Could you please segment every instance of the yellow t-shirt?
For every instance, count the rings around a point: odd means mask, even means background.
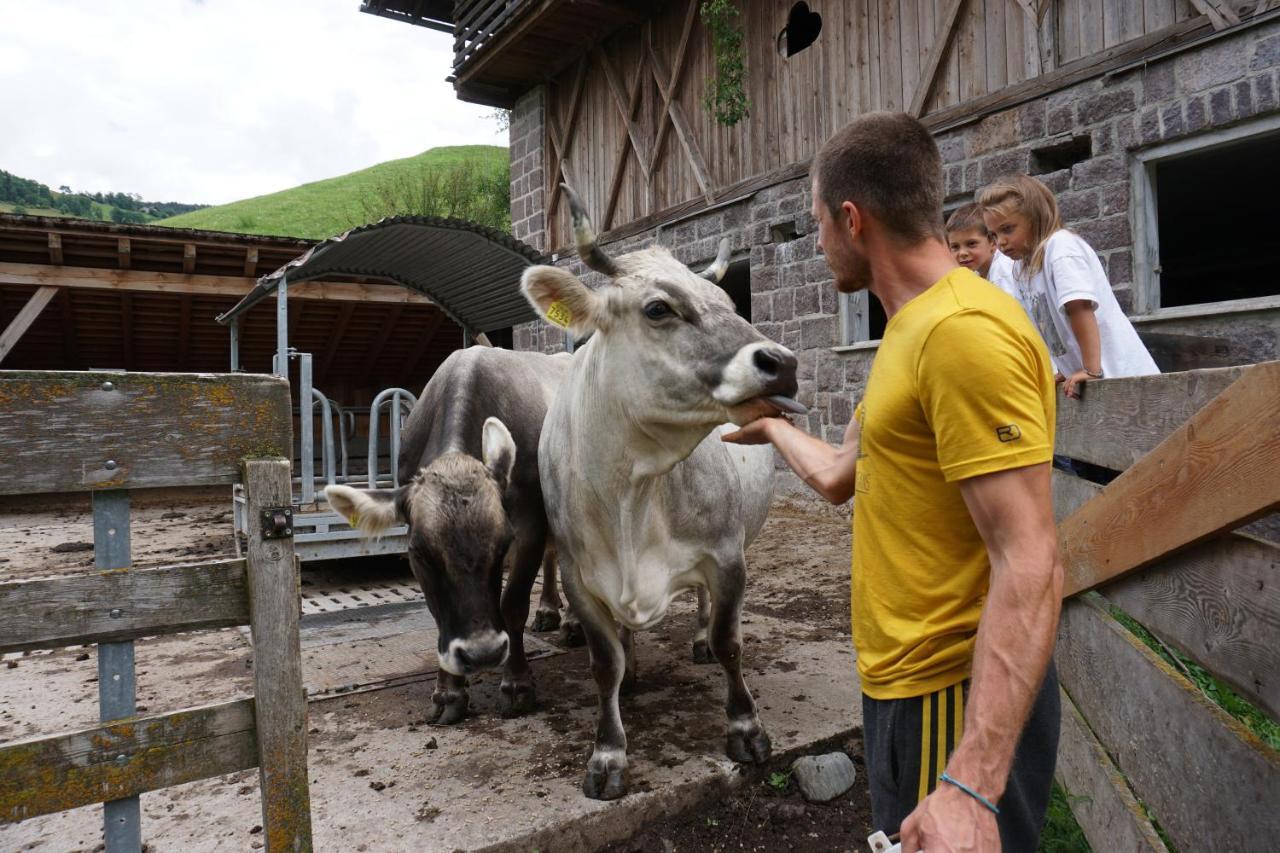
[[[1043,341],[1016,300],[967,269],[957,268],[906,304],[889,322],[856,413],[861,426],[853,520],[852,627],[863,691],[874,699],[908,698],[942,689],[969,677],[977,628],[988,586],[990,566],[986,549],[962,498],[959,482],[969,477],[1051,461],[1055,411],[1055,387],[1052,365]]]

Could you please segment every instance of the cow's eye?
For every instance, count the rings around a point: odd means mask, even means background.
[[[668,304],[660,300],[656,300],[645,304],[643,310],[647,318],[651,320],[659,320],[672,315],[673,311]]]

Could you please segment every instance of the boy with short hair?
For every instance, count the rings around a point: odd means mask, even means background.
[[[971,203],[958,208],[948,217],[945,226],[947,244],[958,265],[968,268],[1012,294],[1010,275],[1014,263],[998,249],[994,236],[988,232],[978,204]]]

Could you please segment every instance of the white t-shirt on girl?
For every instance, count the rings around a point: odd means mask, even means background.
[[[996,285],[1011,296],[1017,297],[1017,289],[1013,280],[1015,272],[1015,262],[1001,251],[996,249],[986,276],[987,280]]]
[[[1118,303],[1097,255],[1085,241],[1075,234],[1064,229],[1055,232],[1046,240],[1043,268],[1028,280],[1022,274],[1023,262],[1016,262],[1010,280],[1014,293],[1044,338],[1056,370],[1066,377],[1084,368],[1081,353],[1064,308],[1070,301],[1087,300],[1094,304],[1101,346],[1101,367],[1105,377],[1124,377],[1160,373],[1158,368]]]

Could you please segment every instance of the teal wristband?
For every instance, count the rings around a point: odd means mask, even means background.
[[[945,771],[940,775],[939,780],[951,784],[975,799],[988,809],[994,814],[998,815],[999,811],[998,807],[973,789],[951,777]]]

